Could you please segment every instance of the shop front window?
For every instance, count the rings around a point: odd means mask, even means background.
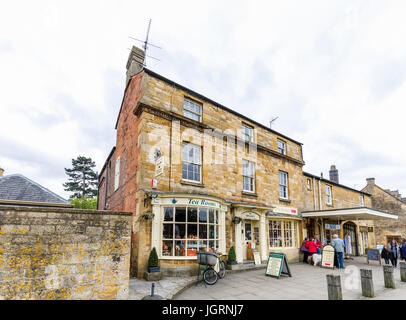
[[[269,245],[271,248],[292,247],[298,247],[298,223],[293,221],[285,221],[269,220]]]
[[[279,221],[270,221],[269,224],[269,235],[270,247],[282,247],[282,233],[281,222]]]
[[[162,256],[182,257],[189,256],[196,256],[196,251],[208,251],[212,249],[218,250],[219,242],[219,214],[218,210],[206,208],[192,207],[165,207],[163,214],[162,239]]]
[[[283,222],[284,234],[284,246],[287,247],[293,247],[293,235],[292,222]]]

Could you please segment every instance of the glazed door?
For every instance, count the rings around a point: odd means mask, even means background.
[[[243,235],[242,239],[243,243],[242,242],[243,252],[243,259],[246,260],[247,260],[247,251],[249,244],[252,240],[253,236],[252,229],[252,225],[250,221],[248,220],[243,220],[242,223],[242,231]]]

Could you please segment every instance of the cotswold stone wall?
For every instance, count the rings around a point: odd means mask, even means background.
[[[406,238],[406,204],[388,193],[384,190],[378,186],[374,184],[369,184],[363,189],[372,194],[372,207],[376,209],[392,213],[398,214],[398,220],[389,219],[381,220],[376,220],[374,224],[375,228],[376,243],[382,245],[387,244],[388,237],[394,236],[398,236],[402,238]]]
[[[129,282],[131,219],[130,213],[89,210],[46,208],[0,206],[0,299],[128,299]]]

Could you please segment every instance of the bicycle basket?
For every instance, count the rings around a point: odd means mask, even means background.
[[[216,254],[209,252],[197,252],[197,260],[198,264],[203,265],[215,266],[217,262],[218,257]]]

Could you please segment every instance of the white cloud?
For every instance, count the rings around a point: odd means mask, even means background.
[[[273,128],[304,143],[305,170],[317,174],[323,171],[326,176],[330,165],[335,163],[340,172],[340,181],[350,186],[363,187],[366,177],[375,176],[377,183],[386,188],[397,188],[406,196],[406,170],[403,162],[406,157],[403,103],[405,99],[406,22],[403,17],[406,3],[394,0],[390,4],[377,1],[284,1],[249,2],[245,1],[172,2],[164,1],[137,2],[131,1],[72,1],[66,2],[44,1],[19,1],[3,4],[0,14],[0,85],[1,89],[0,164],[9,174],[19,172],[66,197],[62,184],[65,180],[63,167],[70,166],[70,160],[80,154],[92,157],[100,170],[115,141],[114,127],[124,88],[126,62],[130,48],[135,42],[127,37],[144,38],[148,21],[152,17],[151,41],[161,46],[164,50],[152,49],[147,53],[162,61],[147,60],[149,68],[199,92],[266,125],[272,117],[279,116]]]

